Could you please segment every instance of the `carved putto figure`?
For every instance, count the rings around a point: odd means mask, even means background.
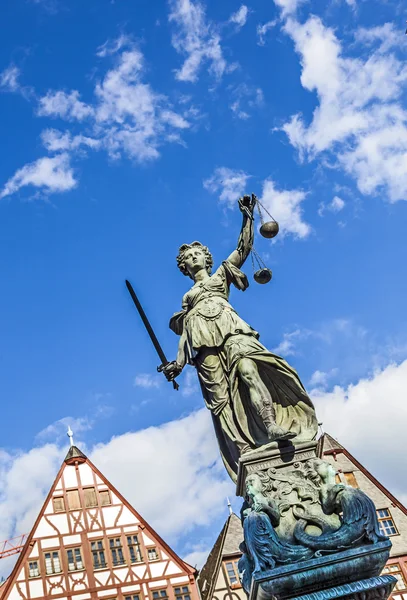
[[[254,234],[252,217],[255,204],[254,197],[246,196],[238,202],[244,218],[237,247],[212,275],[213,258],[207,247],[198,242],[181,246],[177,260],[181,272],[193,280],[193,287],[183,296],[181,312],[175,314],[170,321],[170,328],[180,336],[177,358],[163,368],[166,378],[172,380],[178,376],[188,362],[196,368],[205,402],[212,415],[214,425],[223,460],[230,476],[236,481],[238,460],[242,454],[271,442],[296,438],[297,442],[315,439],[317,431],[317,423],[314,408],[296,372],[285,360],[266,349],[259,341],[259,334],[237,314],[229,302],[230,284],[244,292],[248,286],[247,276],[240,270],[252,249]]]

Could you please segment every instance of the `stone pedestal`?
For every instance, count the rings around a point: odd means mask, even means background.
[[[243,586],[251,600],[330,600],[346,598],[354,600],[386,600],[396,582],[394,577],[380,574],[389,556],[391,542],[380,533],[374,504],[362,491],[335,482],[335,473],[331,465],[317,457],[315,440],[296,444],[288,442],[274,443],[246,454],[240,458],[236,493],[246,499],[242,509],[245,540],[243,556],[239,564]]]
[[[245,493],[245,485],[246,477],[250,474],[261,472],[266,472],[271,468],[288,470],[295,463],[300,463],[317,457],[317,441],[299,443],[295,445],[290,442],[273,443],[245,454],[239,459],[239,467],[237,479],[236,495],[244,497]]]

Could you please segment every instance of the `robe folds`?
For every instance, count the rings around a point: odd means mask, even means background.
[[[187,362],[196,367],[206,406],[211,412],[217,438],[224,463],[231,478],[236,481],[239,457],[244,452],[268,444],[267,432],[264,424],[252,405],[248,388],[238,376],[238,363],[241,358],[251,358],[256,364],[260,375],[270,394],[276,415],[276,424],[297,434],[295,441],[307,441],[316,438],[317,422],[313,405],[296,372],[285,360],[266,349],[259,341],[259,334],[239,316],[228,302],[231,284],[243,291],[249,286],[245,274],[228,261],[224,261],[214,274],[204,282],[196,283],[183,297],[182,310],[174,315],[170,322],[171,329],[181,336],[180,343],[183,347]]]

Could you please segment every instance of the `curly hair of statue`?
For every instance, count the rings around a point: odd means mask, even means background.
[[[210,275],[212,270],[213,264],[213,258],[211,253],[208,248],[198,241],[195,241],[190,244],[183,244],[179,249],[179,253],[176,259],[178,267],[183,274],[183,275],[191,277],[187,270],[185,266],[185,253],[189,250],[193,248],[197,248],[201,249],[205,256],[205,266],[208,273]]]

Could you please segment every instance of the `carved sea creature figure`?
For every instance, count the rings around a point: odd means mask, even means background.
[[[276,502],[263,494],[263,487],[260,477],[256,474],[251,474],[246,479],[246,501],[242,508],[242,514],[246,555],[239,565],[245,575],[246,583],[255,574],[265,570],[274,568],[278,564],[286,564],[309,558],[314,554],[313,550],[303,546],[290,544],[281,540],[275,530],[280,521],[280,513]],[[250,567],[252,572],[249,578],[247,572]]]
[[[294,529],[294,537],[303,545],[318,551],[332,552],[369,542],[376,543],[387,539],[380,530],[375,507],[371,499],[359,489],[335,482],[335,470],[329,462],[318,459],[309,461],[308,466],[319,476],[320,498],[324,512],[329,515],[334,513],[339,516],[341,523],[340,527],[336,531],[327,533],[317,536],[306,533],[305,529],[310,524],[320,526],[318,518],[302,514],[300,510],[295,509],[295,513],[299,520]]]

